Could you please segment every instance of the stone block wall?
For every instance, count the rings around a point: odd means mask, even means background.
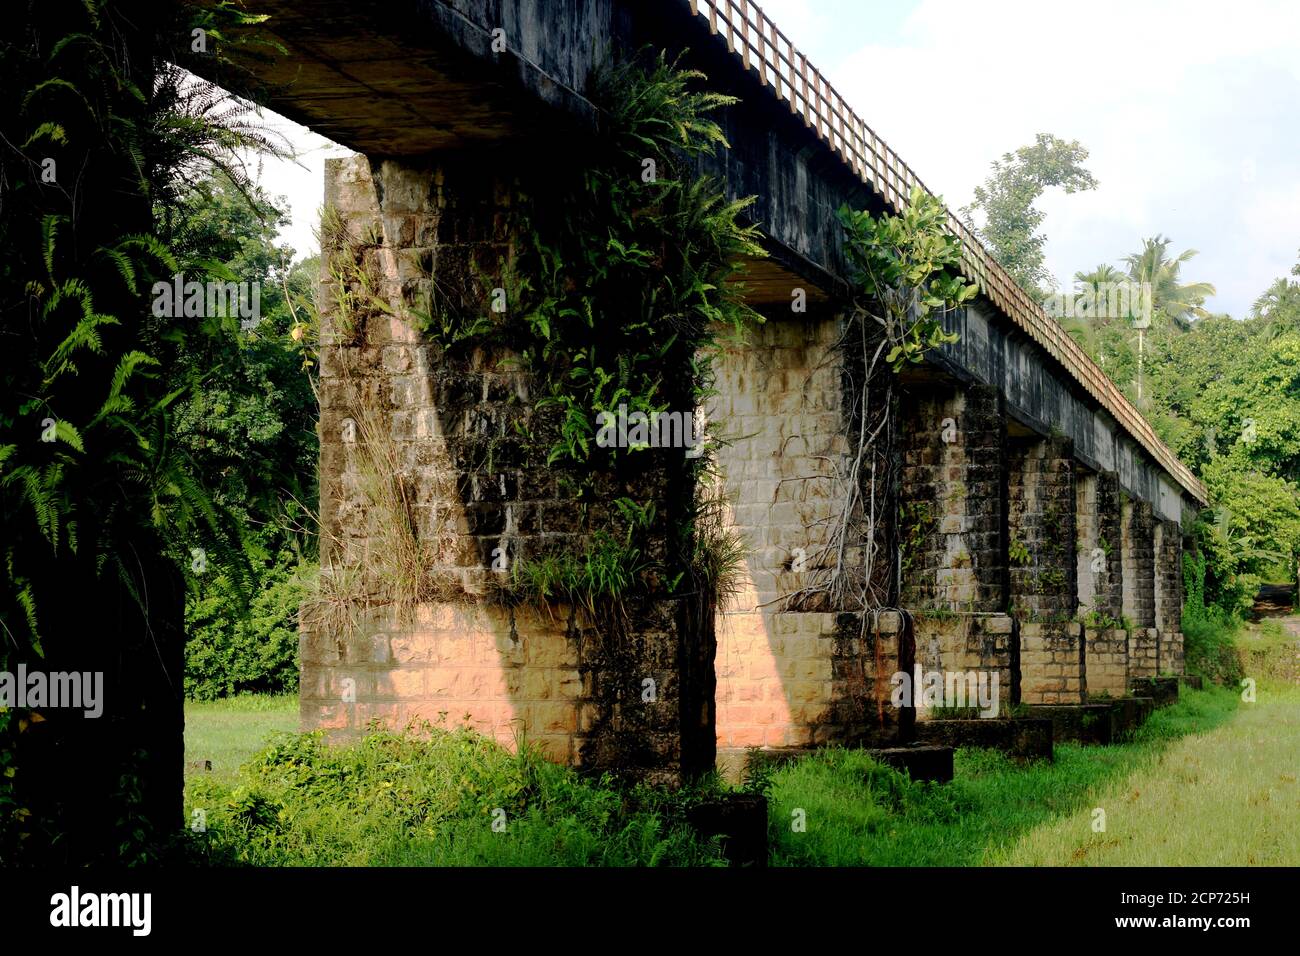
[[[1128,691],[1129,646],[1130,634],[1122,628],[1104,629],[1087,628],[1084,633],[1086,661],[1085,666],[1088,693],[1095,696],[1104,694],[1113,698],[1124,696]]]
[[[834,316],[808,319],[801,315],[796,319],[771,319],[749,332],[743,344],[731,345],[715,360],[715,394],[706,411],[710,432],[723,442],[716,455],[731,526],[743,535],[750,549],[739,595],[723,610],[726,615],[754,615],[762,607],[772,608],[782,598],[812,584],[835,559],[825,548],[843,508],[843,493],[835,480],[847,464],[848,440],[842,405],[840,358],[834,348],[841,326]]]
[[[1157,676],[1158,672],[1158,633],[1155,627],[1154,564],[1154,547],[1152,509],[1150,503],[1124,498],[1121,511],[1123,598],[1124,616],[1130,624],[1128,667],[1128,678]]]
[[[1028,704],[1081,703],[1086,696],[1082,626],[1074,619],[1077,606],[1076,489],[1072,442],[1063,437],[1010,439],[1008,443],[1008,513],[1010,608],[1019,621],[1019,700]]]
[[[835,479],[846,471],[849,444],[841,360],[835,347],[842,329],[837,317],[800,315],[796,318],[773,317],[749,333],[744,344],[727,348],[715,364],[717,393],[707,410],[711,432],[727,442],[716,453],[732,527],[742,534],[749,548],[739,594],[720,608],[716,618],[717,740],[718,748],[789,747],[859,739],[893,723],[893,714],[881,715],[878,701],[888,701],[888,679],[896,669],[899,650],[898,616],[883,615],[864,630],[862,614],[790,609],[786,599],[824,579],[837,557],[825,548],[842,513],[844,492]]]
[[[1155,626],[1154,562],[1152,509],[1149,503],[1125,498],[1121,510],[1121,544],[1123,587],[1123,613],[1134,628],[1151,628]]]
[[[1078,607],[1083,618],[1099,622],[1118,624],[1123,616],[1123,595],[1121,565],[1121,500],[1117,474],[1110,472],[1098,473],[1076,467],[1076,500]]]
[[[350,257],[358,274],[344,289],[327,263],[322,267],[321,436],[322,567],[353,607],[314,609],[303,618],[303,726],[356,734],[374,717],[389,724],[443,712],[505,741],[522,733],[560,759],[668,783],[713,766],[713,674],[695,659],[712,660],[712,631],[693,634],[689,617],[675,600],[651,599],[634,609],[625,640],[600,640],[587,623],[559,608],[539,615],[501,605],[494,596],[495,576],[523,556],[581,547],[584,517],[561,470],[545,462],[546,449],[528,445],[515,427],[529,420],[531,383],[507,351],[444,352],[419,332],[419,315],[436,289],[441,309],[471,317],[489,315],[487,280],[501,272],[513,229],[510,200],[520,189],[507,158],[461,155],[429,163],[370,162],[362,156],[328,163],[326,204],[339,212],[347,237],[335,236],[332,251]],[[664,449],[618,474],[599,474],[585,517],[590,528],[611,526],[614,499],[626,495],[658,505],[650,550],[662,555],[670,523],[688,498],[681,450]],[[399,620],[381,620],[363,608],[386,603],[381,570],[404,538],[394,527],[414,528],[420,570],[416,605]],[[360,285],[373,289],[386,307],[367,306]],[[337,699],[346,679],[355,690],[355,705]],[[353,308],[341,312],[344,291],[353,292]]]
[[[395,729],[424,722],[443,728],[465,725],[510,747],[523,738],[556,762],[580,763],[583,735],[590,731],[595,713],[590,697],[590,677],[579,670],[579,637],[534,611],[484,606],[442,604],[421,606],[412,620],[403,622],[388,610],[370,611],[351,631],[318,626],[304,631],[301,646],[300,702],[305,727],[328,730],[335,739],[353,739],[375,725]],[[564,609],[557,609],[562,619],[570,617]]]
[[[1016,667],[1014,640],[1015,621],[1007,614],[922,614],[916,616],[914,622],[914,661],[922,672],[938,672],[945,675],[970,673],[990,675],[996,674],[999,710],[1016,701],[1019,676]],[[927,708],[917,707],[917,720],[928,719],[931,715]]]
[[[1076,704],[1085,702],[1089,689],[1086,675],[1082,624],[1076,621],[1043,623],[1021,622],[1020,627],[1020,702],[1027,704]]]
[[[901,617],[895,613],[864,615],[860,613],[778,612],[769,614],[728,616],[719,622],[717,672],[719,690],[717,708],[717,744],[720,751],[757,747],[780,748],[894,739],[900,715],[889,706],[890,679],[898,668],[901,640]]]
[[[1182,569],[1182,532],[1179,522],[1164,520],[1156,523],[1154,528],[1155,600],[1155,624],[1159,632],[1158,667],[1161,674],[1184,674],[1183,638],[1181,631],[1181,618],[1184,599]]]
[[[1159,631],[1152,627],[1134,628],[1129,635],[1129,652],[1128,675],[1130,679],[1159,676],[1160,671],[1159,656]]]
[[[1009,579],[1013,612],[1031,621],[1062,621],[1074,617],[1077,604],[1076,504],[1075,475],[1071,441],[1064,438],[1019,438],[1008,442],[1008,491],[1007,500],[1010,547],[1019,553],[1010,557]]]
[[[1003,538],[1005,431],[998,392],[990,387],[974,385],[958,390],[915,391],[901,401],[899,442],[902,465],[899,536],[902,565],[902,604],[911,610],[940,609],[965,612],[1002,612],[1006,606],[1006,560]]]

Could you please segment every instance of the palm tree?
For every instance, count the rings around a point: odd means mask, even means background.
[[[1078,316],[1061,318],[1061,322],[1067,333],[1074,337],[1089,355],[1104,364],[1104,360],[1100,355],[1098,349],[1098,325],[1104,324],[1094,312],[1090,319]],[[1076,272],[1074,276],[1076,287],[1080,294],[1095,295],[1099,288],[1110,282],[1121,281],[1128,278],[1109,264],[1101,264],[1091,272]]]
[[[1189,248],[1172,259],[1167,257],[1167,250],[1172,240],[1158,235],[1143,241],[1143,251],[1124,258],[1129,268],[1129,278],[1136,282],[1150,284],[1153,313],[1162,317],[1175,328],[1186,330],[1194,319],[1206,317],[1209,313],[1201,306],[1207,297],[1216,294],[1215,285],[1206,282],[1180,283],[1180,271],[1182,265],[1199,253]]]
[[[1123,284],[1131,282],[1131,277],[1108,263],[1101,263],[1090,272],[1076,272],[1074,278],[1077,286],[1084,292],[1092,295],[1098,304],[1093,316],[1094,324],[1098,326],[1108,326],[1116,318],[1129,320],[1130,316],[1115,316],[1100,307],[1104,304],[1113,304],[1108,297]]]

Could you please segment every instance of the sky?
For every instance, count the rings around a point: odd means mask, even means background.
[[[1099,182],[1097,190],[1069,195],[1051,189],[1040,198],[1048,268],[1066,290],[1075,272],[1121,260],[1156,233],[1172,238],[1171,253],[1193,248],[1200,253],[1183,268],[1184,281],[1212,281],[1218,290],[1206,308],[1240,317],[1274,279],[1288,274],[1300,254],[1300,3],[1295,0],[978,0],[763,0],[760,5],[876,131],[953,210],[969,202],[994,160],[1045,133],[1080,142],[1091,154],[1085,164]],[[301,153],[298,165],[265,160],[261,180],[270,193],[287,195],[294,223],[282,236],[302,255],[314,250],[312,228],[322,199],[324,157],[348,152],[284,119],[268,116]]]

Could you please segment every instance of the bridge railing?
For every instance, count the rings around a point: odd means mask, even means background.
[[[692,13],[707,20],[711,33],[721,36],[748,72],[752,71],[835,152],[839,154],[860,179],[880,195],[897,214],[905,208],[913,186],[930,193],[918,176],[852,109],[815,66],[790,41],[753,0],[688,0]],[[1205,487],[1159,438],[1143,416],[1062,327],[1011,278],[965,223],[948,211],[949,228],[962,242],[963,271],[997,307],[1061,364],[1180,484],[1199,500],[1207,501]]]

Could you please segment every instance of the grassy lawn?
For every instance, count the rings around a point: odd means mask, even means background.
[[[1295,756],[1300,750],[1300,689],[1265,680],[1253,705],[1230,689],[1185,690],[1177,705],[1157,711],[1131,742],[1107,747],[1057,745],[1055,762],[1023,763],[990,751],[962,750],[956,754],[956,780],[943,786],[914,783],[853,750],[826,750],[778,768],[756,783],[769,794],[771,862],[777,865],[1300,865],[1300,797]],[[709,865],[721,861],[716,846],[699,841],[684,823],[685,806],[722,788],[715,780],[688,792],[626,791],[528,755],[517,756],[469,733],[439,731],[426,741],[384,733],[351,747],[328,748],[313,736],[283,735],[264,748],[268,733],[296,729],[296,703],[282,696],[187,705],[187,762],[211,758],[212,772],[187,769],[187,804],[208,810],[205,852],[211,862],[264,865]],[[1094,808],[1106,811],[1106,831],[1092,831]]]
[[[1089,807],[1027,832],[1005,855],[1005,862],[1032,865],[1294,866],[1300,863],[1300,695],[1296,689],[1272,684],[1259,687],[1255,704],[1240,703],[1228,724],[1176,741],[1153,762],[1097,791],[1094,804],[1105,811],[1106,832],[1093,833]]]
[[[299,708],[296,695],[245,695],[214,701],[187,701],[185,707],[185,773],[187,785],[199,775],[230,785],[236,781],[239,767],[261,748],[267,736],[276,732],[298,730]],[[202,770],[204,761],[211,761],[211,771]]]

